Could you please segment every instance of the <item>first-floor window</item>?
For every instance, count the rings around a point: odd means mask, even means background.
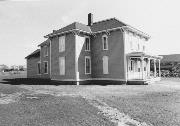
[[[47,74],[48,72],[48,62],[46,60],[44,63],[44,73]]]
[[[109,73],[108,66],[108,56],[103,56],[103,74],[108,74]]]
[[[60,75],[65,75],[65,57],[59,57],[59,69]]]
[[[37,69],[38,74],[42,73],[41,72],[41,67],[40,69],[41,66],[39,61],[37,64],[38,71]]]
[[[138,72],[142,71],[141,70],[141,62],[139,61],[137,61]]]
[[[133,68],[134,64],[132,60],[131,59],[130,70],[131,71],[133,71]]]
[[[85,74],[91,74],[91,60],[90,56],[85,56]]]

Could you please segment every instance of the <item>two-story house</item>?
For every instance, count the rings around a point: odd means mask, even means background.
[[[27,78],[48,78],[52,80],[56,80],[66,82],[72,82],[76,84],[88,84],[98,82],[115,84],[134,83],[146,83],[153,79],[154,80],[160,79],[160,72],[157,76],[156,62],[157,60],[160,66],[160,62],[161,56],[150,55],[147,51],[147,44],[150,36],[122,22],[115,18],[108,19],[96,22],[93,22],[93,17],[92,13],[88,14],[88,25],[76,22],[69,25],[58,30],[53,30],[53,32],[43,37],[47,38],[47,40],[39,45],[40,49],[37,50],[31,54],[26,57],[27,61]],[[150,70],[150,65],[152,62],[154,65],[154,70],[152,73]]]

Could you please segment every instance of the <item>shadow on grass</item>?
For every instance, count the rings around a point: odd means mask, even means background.
[[[16,78],[12,79],[3,79],[2,83],[1,81],[0,83],[4,84],[17,85],[75,85],[75,83],[70,81],[71,82],[66,82],[56,81],[48,79],[43,79],[29,78]]]
[[[61,81],[57,81],[49,79],[29,78],[15,78],[13,79],[2,79],[4,80],[0,82],[2,84],[18,85],[76,85],[76,82],[74,81],[66,81],[68,82]],[[126,83],[117,81],[101,80],[97,80],[99,81],[92,80],[94,81],[90,80],[92,81],[82,81],[78,83],[81,85],[98,85],[102,86],[113,85],[122,85]]]

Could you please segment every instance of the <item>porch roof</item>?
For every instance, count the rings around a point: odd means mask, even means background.
[[[164,57],[160,56],[154,55],[143,52],[130,52],[132,53],[128,53],[127,56],[132,57],[145,57],[149,58],[162,59]]]

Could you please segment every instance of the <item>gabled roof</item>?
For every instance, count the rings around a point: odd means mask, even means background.
[[[28,59],[32,57],[39,57],[40,55],[40,49],[35,50],[33,53],[29,54],[26,58],[25,56],[25,59]]]
[[[47,45],[51,42],[50,41],[48,38],[47,40],[38,45],[38,46],[42,46]]]
[[[128,26],[126,24],[122,22],[115,18],[111,18],[109,19],[104,20],[97,22],[93,23],[93,25],[91,27],[92,32],[96,32],[106,30],[120,27],[124,26]]]
[[[75,22],[62,28],[58,30],[53,30],[53,32],[45,36],[46,38],[51,37],[55,35],[58,35],[66,33],[75,31],[75,30],[83,32],[92,34],[102,32],[107,30],[111,30],[123,28],[125,30],[131,31],[143,36],[148,39],[149,37],[150,39],[150,36],[143,32],[137,29],[132,27],[133,26],[128,25],[125,23],[115,18],[111,18],[109,19],[108,19],[96,22],[91,25],[93,26],[88,26],[84,24],[77,22]]]
[[[54,32],[47,35],[44,37],[49,36],[50,36],[65,32],[73,30],[79,30],[89,33],[91,33],[91,30],[89,26],[87,26],[84,24],[77,22],[75,22],[62,28],[58,30],[54,30]]]

